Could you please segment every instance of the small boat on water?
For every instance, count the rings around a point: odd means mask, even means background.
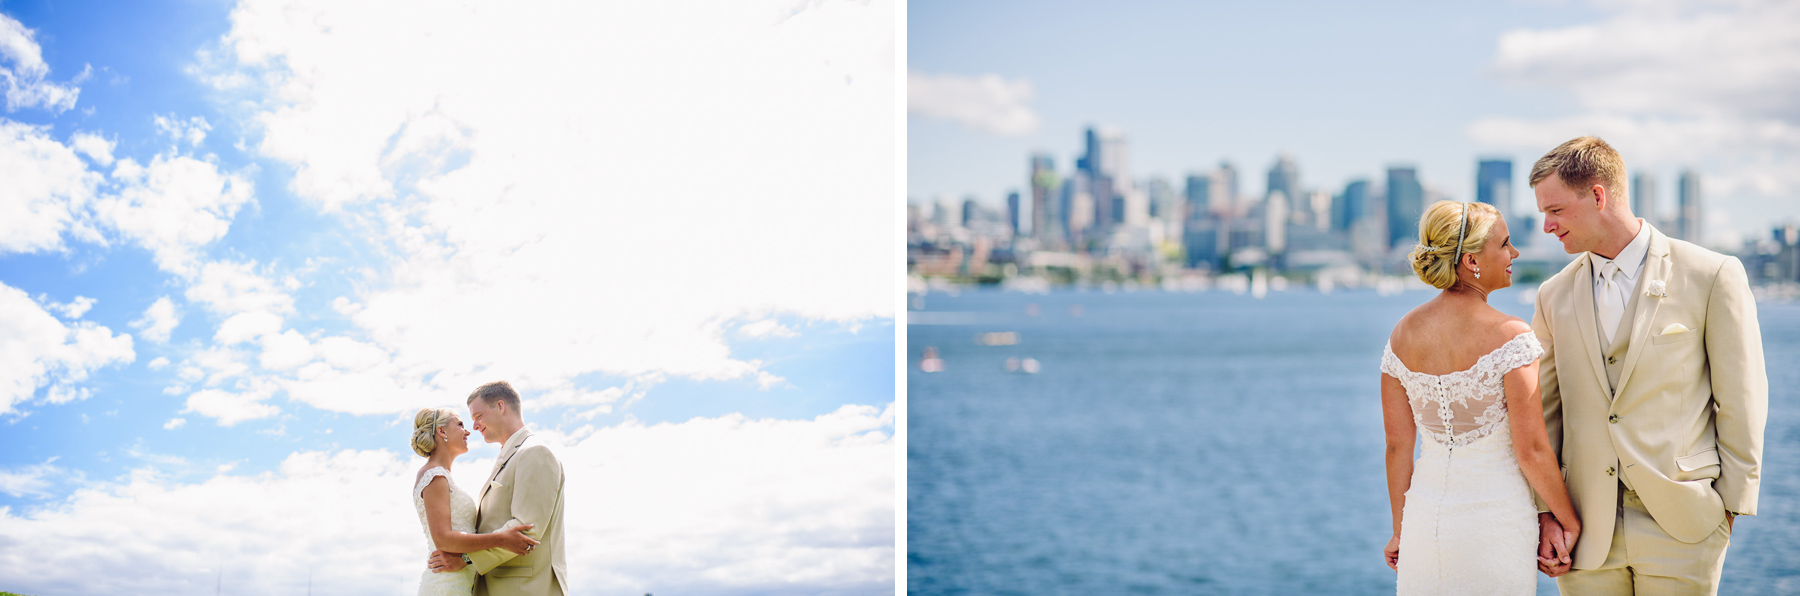
[[[929,373],[944,372],[944,362],[939,356],[935,347],[929,346],[924,349],[923,357],[920,363],[920,368],[922,372]]]

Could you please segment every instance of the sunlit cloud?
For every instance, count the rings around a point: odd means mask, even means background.
[[[993,73],[974,77],[948,74],[935,75],[909,71],[907,97],[909,114],[929,118],[949,120],[977,130],[1003,135],[1021,135],[1035,132],[1042,120],[1029,105],[1034,96],[1034,89],[1030,81],[1022,78],[1009,80]]]

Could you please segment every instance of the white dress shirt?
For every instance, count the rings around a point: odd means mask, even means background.
[[[1639,218],[1640,229],[1634,238],[1612,260],[1591,252],[1586,253],[1590,260],[1597,318],[1600,329],[1603,348],[1611,344],[1624,315],[1624,306],[1628,304],[1642,272],[1648,249],[1650,227]],[[1617,271],[1612,273],[1610,284],[1605,274],[1611,271],[1609,266],[1616,266]]]

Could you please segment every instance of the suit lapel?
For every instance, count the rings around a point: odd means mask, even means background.
[[[512,456],[516,453],[526,438],[530,436],[526,429],[522,428],[509,438],[501,453],[497,458],[489,477],[483,486],[480,494],[476,499],[478,503],[485,498],[486,493],[492,486],[498,475],[503,469]]]
[[[1573,280],[1574,284],[1574,308],[1582,342],[1590,363],[1590,369],[1596,376],[1596,381],[1610,400],[1613,393],[1601,357],[1595,308],[1591,259],[1584,253],[1579,257],[1583,263],[1577,270]]]
[[[1622,394],[1649,339],[1655,317],[1666,298],[1641,295],[1636,308],[1625,361],[1620,373],[1618,387],[1614,392],[1615,397]],[[1667,239],[1652,226],[1649,248],[1643,276],[1637,285],[1637,292],[1645,292],[1652,280],[1666,280],[1672,268]]]

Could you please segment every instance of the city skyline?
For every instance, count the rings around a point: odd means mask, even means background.
[[[1259,171],[1283,151],[1296,156],[1309,187],[1336,188],[1357,177],[1380,176],[1390,164],[1414,165],[1422,183],[1462,200],[1475,200],[1477,158],[1502,155],[1515,162],[1514,210],[1529,202],[1521,171],[1551,147],[1574,136],[1597,134],[1619,149],[1631,170],[1655,171],[1662,188],[1675,188],[1677,172],[1691,167],[1706,179],[1708,238],[1726,246],[1765,235],[1771,224],[1800,217],[1800,143],[1750,131],[1797,124],[1761,101],[1728,94],[1722,89],[1757,89],[1764,97],[1800,101],[1800,92],[1769,71],[1794,62],[1795,11],[1764,4],[1721,6],[1674,3],[1655,9],[1633,5],[1519,2],[1453,7],[1382,3],[1352,7],[1306,1],[1280,5],[1189,6],[1154,3],[1085,10],[1068,4],[1026,7],[1002,3],[968,6],[915,2],[910,9],[908,195],[920,201],[974,195],[991,207],[1023,183],[1016,156],[1037,152],[1056,155],[1064,171],[1081,142],[1072,132],[1092,123],[1124,129],[1134,143],[1134,172],[1175,178],[1226,159]],[[1711,72],[1689,60],[1673,63],[1643,35],[1619,37],[1612,50],[1643,62],[1615,74],[1580,58],[1596,50],[1582,31],[1613,33],[1631,24],[1679,38],[1670,48],[1717,60],[1746,44],[1766,50],[1741,66],[1762,76]],[[1712,29],[1694,30],[1697,22],[1742,24],[1741,37],[1727,45]],[[1223,23],[1232,27],[1189,27],[1194,23]],[[1558,69],[1553,56],[1573,61]]]

